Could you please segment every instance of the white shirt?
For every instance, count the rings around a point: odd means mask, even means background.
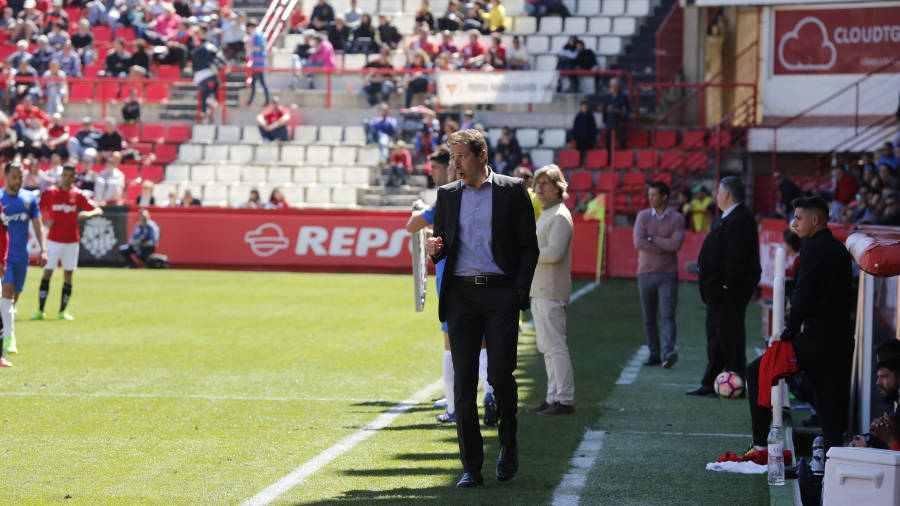
[[[739,204],[740,203],[735,203],[723,212],[722,219],[725,219]]]

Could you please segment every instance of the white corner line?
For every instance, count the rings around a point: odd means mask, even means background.
[[[586,484],[587,474],[593,467],[603,446],[603,439],[606,431],[598,431],[587,429],[570,462],[569,470],[562,478],[558,486],[554,491],[552,501],[552,506],[573,506],[579,503],[582,490]]]
[[[243,506],[268,505],[282,495],[303,482],[310,476],[337,458],[389,425],[397,418],[408,411],[416,405],[428,399],[437,390],[442,387],[443,383],[440,379],[415,392],[407,399],[395,405],[381,414],[372,422],[336,443],[253,496],[240,504]]]

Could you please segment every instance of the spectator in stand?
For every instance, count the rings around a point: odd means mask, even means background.
[[[93,50],[94,39],[91,31],[91,24],[87,18],[83,18],[79,20],[78,31],[72,35],[71,39],[73,46],[81,59],[82,64],[88,65],[96,60],[96,54]]]
[[[309,58],[307,63],[307,67],[321,68],[328,69],[332,69],[336,67],[334,49],[332,45],[327,39],[326,35],[321,32],[315,32],[312,38],[315,44],[315,48]],[[307,74],[309,90],[314,88],[314,78],[313,74]]]
[[[498,152],[494,152],[493,159],[489,162],[491,166],[493,171],[499,174],[508,175],[516,168],[509,164],[508,163],[502,153]]]
[[[416,156],[429,156],[432,152],[436,150],[439,144],[440,123],[435,116],[434,112],[429,109],[423,115],[423,120],[421,125],[415,136],[415,146]]]
[[[70,136],[68,127],[63,123],[62,116],[58,111],[52,115],[52,122],[47,132],[47,138],[40,155],[44,158],[52,158],[53,155],[57,155],[62,159],[69,158],[68,143]]]
[[[489,33],[485,24],[476,7],[471,7],[466,12],[466,16],[460,29],[466,32],[475,31],[481,34]]]
[[[402,36],[394,25],[390,21],[388,17],[384,14],[380,14],[378,17],[379,22],[377,30],[378,40],[379,43],[382,47],[386,45],[392,49],[397,49],[398,46],[402,39]]]
[[[490,33],[500,33],[505,32],[505,27],[504,25],[506,17],[506,10],[502,0],[493,0],[493,5],[489,11],[483,16],[488,25],[488,29]]]
[[[77,77],[81,77],[81,60],[74,48],[71,41],[67,40],[63,46],[62,50],[56,56],[60,66],[60,70],[65,73],[66,76]]]
[[[223,31],[223,40],[225,44],[223,53],[228,61],[237,62],[245,55],[245,42],[248,37],[248,31],[246,26],[239,21],[238,13],[232,11],[227,20],[226,25]],[[301,5],[299,1],[294,12],[299,12]],[[308,22],[308,20],[303,23],[304,27]],[[296,33],[292,31],[289,33]]]
[[[0,158],[7,159],[12,159],[16,153],[16,147],[18,140],[18,134],[11,128],[9,128],[9,120],[7,116],[0,111]]]
[[[303,7],[302,2],[297,2],[294,9],[291,14],[289,20],[288,33],[295,34],[301,33],[308,26],[310,21],[308,16],[303,11]]]
[[[5,35],[4,39],[11,43],[12,32],[15,28],[17,23],[15,17],[13,9],[7,6],[2,9],[2,18],[0,18],[0,34]]]
[[[432,60],[438,55],[438,49],[436,45],[429,40],[429,30],[427,24],[423,23],[416,26],[416,37],[409,42],[408,49],[413,52],[421,50],[425,52],[430,60]]]
[[[460,130],[459,123],[451,118],[447,118],[444,122],[442,130],[442,134],[440,139],[437,145],[442,145],[447,143],[447,141],[452,134]]]
[[[444,30],[441,34],[442,39],[438,49],[439,54],[454,54],[459,52],[459,48],[454,44],[453,40],[453,36],[452,32],[448,30]]]
[[[881,166],[883,164],[888,164],[891,168],[896,169],[900,166],[900,149],[895,150],[894,145],[890,142],[885,142],[880,152],[880,156],[877,162],[877,166]]]
[[[59,26],[64,31],[69,31],[69,19],[68,15],[64,9],[62,0],[53,0],[51,9],[44,15],[43,33],[48,34],[52,32],[54,26]]]
[[[555,14],[560,16],[565,19],[567,17],[571,15],[568,9],[562,0],[542,0],[545,10],[545,15],[551,15]]]
[[[123,124],[135,124],[140,123],[141,117],[141,106],[139,97],[137,95],[137,89],[133,87],[129,89],[129,94],[128,98],[124,103],[122,109]]]
[[[49,125],[50,121],[50,117],[38,107],[34,103],[31,95],[27,94],[23,97],[22,102],[15,107],[11,121],[12,127],[16,132],[21,141],[25,130],[31,119],[36,118],[45,126]]]
[[[501,131],[501,135],[494,148],[495,152],[502,155],[507,164],[507,170],[502,173],[506,174],[511,173],[514,169],[518,168],[522,157],[522,152],[520,146],[514,133],[509,127],[503,127]]]
[[[344,51],[348,49],[350,44],[350,40],[352,37],[352,30],[345,23],[341,16],[336,16],[334,23],[328,28],[328,39],[331,43],[335,51]]]
[[[334,19],[335,15],[333,8],[326,0],[318,0],[317,4],[314,8],[310,17],[311,21],[308,27],[322,32],[326,31]]]
[[[510,70],[531,70],[530,62],[531,58],[529,53],[525,47],[521,43],[520,37],[518,35],[514,35],[512,39],[512,47],[507,50],[507,65]]]
[[[422,0],[420,7],[415,14],[415,22],[417,27],[422,25],[423,23],[427,25],[428,30],[434,30],[436,27],[434,16],[430,10],[430,5],[428,0]]]
[[[468,30],[469,42],[462,48],[461,55],[463,62],[463,67],[469,69],[476,69],[481,67],[485,61],[486,48],[480,43],[479,39],[480,33],[476,30]],[[465,125],[462,126],[465,130]]]
[[[25,0],[23,6],[23,10],[17,13],[17,24],[12,33],[11,40],[15,41],[24,40],[28,41],[32,40],[35,34],[40,32],[40,29],[43,25],[43,15],[41,11],[37,10],[37,5],[35,0]]]
[[[527,15],[536,17],[538,25],[540,22],[540,18],[546,14],[546,10],[545,0],[525,0],[524,8]]]
[[[34,67],[38,74],[41,75],[48,70],[50,61],[55,57],[55,53],[53,49],[49,44],[49,38],[45,35],[38,36],[38,48],[32,53],[31,66]]]
[[[177,65],[182,68],[186,66],[189,54],[194,45],[194,34],[187,22],[183,21],[179,23],[177,31],[172,39],[165,41],[165,45],[157,45],[153,50],[157,53],[154,59],[160,64],[165,65]]]
[[[142,209],[139,214],[139,221],[135,226],[129,243],[119,247],[119,251],[129,268],[135,268],[139,266],[134,260],[133,256],[136,256],[145,265],[148,259],[155,251],[160,239],[160,229],[158,225],[150,219],[150,215],[148,209]]]
[[[263,90],[265,98],[265,104],[268,105],[270,101],[270,97],[264,74],[264,70],[255,70],[257,69],[265,69],[267,62],[267,54],[266,41],[262,33],[258,28],[258,22],[254,19],[250,19],[247,24],[247,31],[250,35],[249,41],[251,57],[251,66],[255,69],[251,74],[250,93],[246,106],[251,106],[255,95],[257,84],[261,86]]]
[[[290,207],[285,198],[283,192],[280,187],[276,187],[271,191],[269,202],[265,206],[266,209],[278,210],[285,209],[289,209]]]
[[[387,186],[403,186],[407,185],[409,175],[413,172],[411,156],[403,140],[397,140],[395,144],[390,158],[389,169],[390,171]]]
[[[280,141],[286,141],[288,137],[287,125],[290,120],[290,112],[288,108],[281,105],[280,100],[278,96],[274,96],[272,103],[266,106],[256,119],[259,128],[260,134],[265,142]]]
[[[863,207],[863,212],[854,214],[855,223],[866,224],[874,224],[880,219],[881,213],[881,194],[877,192],[868,192],[867,205]]]
[[[94,184],[94,200],[101,205],[117,205],[122,202],[124,189],[126,183],[124,174],[118,167],[118,163],[120,158],[118,153],[115,153],[107,159],[103,170],[98,176]]]
[[[62,113],[64,109],[63,103],[67,101],[68,93],[68,88],[66,84],[66,74],[60,68],[59,61],[53,58],[49,64],[49,69],[42,75],[45,79],[43,93],[46,100],[46,112],[49,114]]]
[[[507,53],[505,45],[502,44],[500,35],[495,33],[491,36],[492,42],[491,46],[487,51],[487,63],[491,68],[498,69],[503,69],[507,68]]]
[[[113,49],[107,56],[105,62],[105,76],[110,77],[126,77],[130,66],[131,54],[125,50],[125,40],[120,37],[115,39],[113,45]]]
[[[522,158],[517,169],[522,168],[532,171],[534,170],[534,164],[529,153],[523,153]]]
[[[607,148],[611,154],[613,150],[613,133],[615,137],[615,149],[626,149],[627,126],[630,110],[629,100],[626,94],[621,91],[620,81],[614,78],[610,80],[609,87],[610,92],[603,100],[601,104],[601,109],[603,113],[606,137],[605,139]]]
[[[25,127],[19,143],[19,154],[23,156],[31,156],[36,159],[40,157],[43,151],[47,136],[47,129],[38,117],[33,117],[25,121]]]
[[[97,150],[97,144],[103,132],[93,127],[91,117],[84,117],[82,121],[82,127],[68,140],[68,150],[70,154],[74,159],[79,160],[86,158],[93,160],[96,156]]]
[[[897,176],[897,171],[894,169],[887,163],[883,163],[878,166],[878,174],[885,187],[894,190],[900,190],[900,180]]]
[[[193,82],[198,86],[201,96],[201,106],[203,115],[211,122],[212,116],[212,110],[218,106],[217,96],[219,85],[217,73],[219,63],[224,65],[224,56],[216,46],[210,43],[205,35],[201,33],[197,38],[198,45],[193,51],[192,59],[193,63]]]
[[[140,195],[136,198],[135,204],[140,207],[153,206],[155,205],[155,200],[153,193],[154,183],[149,180],[144,180],[141,184],[141,191]]]
[[[570,71],[575,69],[576,61],[578,54],[577,46],[578,38],[571,35],[565,45],[561,47],[558,53],[558,59],[556,69],[560,71]],[[571,76],[561,76],[557,87],[557,91],[574,92],[577,87],[576,80]],[[568,81],[568,86],[564,88],[563,83]]]
[[[532,205],[536,220],[539,218],[542,212],[542,205],[535,192],[532,183],[534,179],[534,175],[532,169],[519,166],[512,171],[512,176],[522,179]]]
[[[28,41],[22,40],[16,43],[17,49],[7,59],[9,66],[14,69],[19,68],[19,63],[23,60],[30,64],[32,57],[31,53],[28,52]]]
[[[601,70],[594,51],[586,47],[583,40],[579,39],[576,43],[576,47],[577,55],[575,61],[575,70],[586,71],[596,71]],[[582,76],[573,76],[572,81],[573,83],[582,81]],[[593,78],[596,89],[597,80],[597,76],[583,76],[584,78]],[[576,89],[580,92],[580,84]]]
[[[151,62],[153,61],[152,47],[143,39],[137,39],[135,42],[135,50],[128,62],[130,68],[134,66],[141,67],[144,71],[144,75],[145,77],[150,75]]]
[[[463,120],[460,125],[460,129],[463,130],[475,128],[474,114],[471,109],[466,109],[463,113]]]
[[[359,8],[357,0],[351,0],[350,7],[344,15],[344,23],[354,31],[360,26],[361,20],[363,13],[362,9]]]
[[[414,94],[428,93],[428,88],[430,84],[430,74],[425,73],[432,68],[430,60],[425,50],[420,49],[415,52],[412,61],[404,68],[412,73],[405,74],[399,88],[405,89],[405,100],[406,108],[410,108]]]
[[[699,184],[693,188],[693,197],[690,203],[690,207],[688,210],[692,223],[692,230],[697,231],[707,231],[710,227],[711,217],[714,210],[713,208],[714,202],[705,186]]]
[[[457,31],[462,27],[463,17],[459,9],[459,5],[457,0],[450,0],[446,12],[438,21],[438,29],[442,31]]]
[[[190,189],[185,189],[183,196],[179,204],[180,207],[190,207],[195,206],[199,207],[203,205],[200,199],[194,197]]]
[[[390,145],[396,137],[398,133],[398,122],[396,118],[390,115],[390,109],[387,103],[382,103],[379,108],[379,116],[364,122],[364,128],[367,139],[367,143],[377,143],[380,149],[381,161],[386,163],[390,157],[389,152]]]
[[[789,222],[793,219],[793,209],[792,202],[801,196],[800,190],[793,181],[785,177],[783,171],[774,171],[774,182],[776,183],[780,201],[776,202],[776,214]]]
[[[868,203],[868,199],[870,194],[867,186],[861,185],[859,188],[854,201],[845,208],[842,214],[840,222],[845,223],[856,223],[862,218],[867,209]]]
[[[90,0],[85,7],[87,18],[91,26],[96,26],[102,23],[108,25],[114,32],[120,16],[115,2],[109,2],[109,6],[105,0]]]
[[[395,70],[389,58],[390,54],[390,49],[383,45],[379,53],[379,57],[366,64],[364,68],[376,70],[364,75],[366,82],[361,91],[363,95],[371,106],[374,106],[380,102],[389,103],[390,96],[396,87],[393,74],[385,71],[391,71]]]
[[[22,59],[12,75],[13,80],[14,92],[10,94],[10,106],[19,103],[26,97],[30,98],[33,102],[39,100],[41,96],[41,89],[37,72],[26,60]]]
[[[256,209],[265,207],[262,201],[258,190],[254,188],[249,191],[248,200],[237,205],[234,207],[239,208]]]
[[[45,182],[45,178],[41,174],[39,161],[31,154],[25,156],[23,163],[24,169],[22,187],[26,190],[40,193],[41,187]]]
[[[70,42],[70,38],[67,32],[62,30],[59,24],[53,23],[51,26],[51,30],[47,35],[49,43],[52,49],[57,52],[61,51],[67,42]]]
[[[104,161],[118,153],[120,157],[120,153],[127,147],[127,143],[117,128],[117,123],[115,119],[111,117],[107,117],[104,121],[105,125],[105,131],[100,137],[97,143],[98,159]]]
[[[858,187],[858,185],[852,176],[840,167],[832,167],[832,173],[833,195],[829,213],[830,217],[833,221],[838,221],[845,206],[854,200]]]
[[[371,24],[371,16],[364,12],[361,16],[359,24],[354,30],[352,42],[349,52],[354,53],[364,53],[367,55],[377,50],[376,35],[375,29]]]
[[[575,148],[581,152],[581,163],[584,163],[586,152],[594,148],[597,138],[598,130],[594,113],[590,109],[588,102],[582,100],[579,111],[575,116],[571,133],[571,136],[575,143]]]
[[[877,225],[896,226],[900,226],[900,195],[894,190],[887,192],[884,198],[884,205],[881,218],[877,220]]]
[[[437,58],[434,65],[435,70],[441,70],[446,71],[457,70],[457,66],[451,63],[451,57],[449,53],[440,53]]]

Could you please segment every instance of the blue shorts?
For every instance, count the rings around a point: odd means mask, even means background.
[[[15,263],[10,263],[6,266],[6,270],[2,282],[3,284],[12,283],[14,284],[14,293],[20,293],[23,291],[28,268],[28,262],[17,262]]]

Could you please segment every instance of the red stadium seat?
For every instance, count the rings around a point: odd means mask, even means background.
[[[697,151],[693,152],[689,152],[685,159],[684,164],[687,169],[693,171],[703,171],[708,168],[709,156],[705,151]]]
[[[83,70],[84,77],[89,79],[94,78],[98,78],[99,72],[103,70],[103,66],[99,64],[89,64],[84,67]]]
[[[105,166],[104,164],[92,164],[91,167],[91,171],[98,173],[102,172]]]
[[[146,123],[142,125],[140,136],[140,141],[155,144],[159,144],[165,141],[165,126],[161,124],[150,123]]]
[[[635,167],[639,169],[650,170],[656,168],[658,160],[658,155],[657,150],[647,149],[637,151],[637,159]]]
[[[648,197],[646,192],[642,192],[631,195],[631,210],[637,211],[648,207]]]
[[[192,137],[191,125],[179,124],[174,124],[169,126],[166,135],[166,142],[171,143],[182,143],[187,141]]]
[[[572,210],[576,207],[577,203],[575,194],[570,192],[565,202],[566,207],[570,210]]]
[[[93,88],[93,84],[89,83],[76,83],[71,85],[69,100],[72,102],[88,102],[93,100],[94,93]]]
[[[659,168],[662,170],[669,171],[679,170],[683,164],[683,153],[678,150],[663,151]]]
[[[594,189],[598,192],[612,192],[618,184],[618,174],[611,171],[597,173],[597,183]]]
[[[164,84],[147,84],[145,99],[148,102],[155,103],[168,102],[169,94],[168,86]]]
[[[112,50],[112,45],[107,43],[97,46],[96,50],[97,54],[97,62],[105,62],[107,54]]]
[[[627,144],[628,148],[634,149],[647,148],[650,144],[650,130],[629,130],[627,136]]]
[[[660,149],[667,149],[677,147],[677,132],[674,130],[657,130],[654,136],[653,147]]]
[[[569,184],[569,189],[572,191],[587,191],[591,189],[593,185],[592,182],[593,174],[589,172],[568,172]]]
[[[731,146],[732,141],[732,137],[730,131],[721,130],[717,132],[714,131],[710,132],[709,147],[713,148],[717,146],[717,145],[723,148],[727,148]]]
[[[153,145],[146,143],[136,143],[131,145],[131,147],[138,151],[142,156],[149,156],[153,151]]]
[[[586,159],[585,168],[590,169],[598,169],[607,167],[607,150],[590,150],[587,154]]]
[[[140,175],[143,181],[149,180],[155,183],[161,182],[163,180],[164,172],[164,168],[159,165],[143,165],[140,171]]]
[[[70,32],[74,32],[77,28],[77,24],[81,16],[81,7],[65,7],[64,10],[68,16]]]
[[[123,27],[117,29],[115,33],[115,38],[121,38],[128,44],[134,42],[136,38],[134,33],[134,29]]]
[[[624,191],[631,192],[641,193],[645,190],[646,184],[646,173],[642,172],[625,172],[623,178],[622,188]]]
[[[122,135],[125,141],[132,143],[137,141],[139,133],[140,127],[138,124],[122,124],[117,128]]]
[[[155,159],[157,163],[167,164],[176,160],[177,156],[177,145],[169,144],[157,144],[154,149]]]
[[[562,169],[570,169],[580,167],[580,152],[576,150],[560,150],[558,157],[558,166]]]
[[[629,194],[620,193],[616,193],[613,200],[616,209],[619,210],[626,211],[630,210]]]
[[[661,172],[654,175],[651,179],[654,182],[663,182],[671,187],[673,178],[672,173]]]
[[[139,98],[143,97],[143,86],[139,84],[123,84],[120,89],[119,95],[119,99],[123,101],[127,99],[129,95],[131,89],[135,89],[137,93],[137,97]]]
[[[118,83],[105,81],[99,84],[97,88],[97,95],[100,100],[105,101],[112,101],[117,99],[118,93]]]
[[[633,167],[634,163],[634,154],[632,150],[618,150],[613,152],[613,167],[616,169],[628,169]]]
[[[158,77],[162,79],[176,79],[181,77],[181,72],[180,68],[176,65],[159,65],[158,70]]]
[[[120,164],[119,169],[124,173],[126,183],[130,184],[133,181],[139,177],[139,166],[134,164]]]
[[[12,54],[16,52],[17,48],[15,44],[4,44],[0,46],[0,58],[4,61],[8,59]]]
[[[107,26],[103,25],[96,25],[91,28],[91,32],[93,36],[95,45],[105,44],[111,42],[113,37],[113,33],[111,29]]]
[[[132,204],[136,202],[141,193],[142,188],[140,184],[128,184],[126,191],[126,197],[127,203]]]
[[[706,130],[688,130],[683,132],[682,133],[682,142],[681,146],[684,148],[693,149],[702,148],[705,143]]]

